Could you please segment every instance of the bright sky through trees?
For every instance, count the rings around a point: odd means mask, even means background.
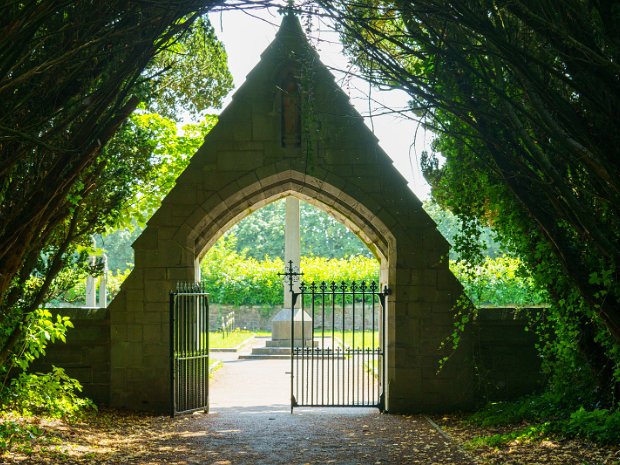
[[[393,160],[395,166],[408,181],[410,187],[421,200],[429,197],[429,187],[419,171],[419,155],[430,143],[432,135],[418,126],[417,122],[392,114],[385,114],[391,109],[402,110],[408,102],[408,97],[404,92],[392,91],[388,92],[373,88],[369,91],[369,85],[361,79],[344,73],[349,67],[337,35],[325,23],[315,20],[309,35],[311,42],[319,52],[322,62],[331,69],[338,83],[349,96],[356,109],[365,117],[366,124],[372,129],[379,140],[380,145]],[[282,19],[276,9],[260,9],[252,10],[233,9],[209,14],[217,35],[224,44],[228,54],[229,68],[233,76],[236,89],[245,81],[245,77],[258,62],[261,54],[274,38]],[[305,28],[305,17],[301,21]],[[231,93],[224,105],[230,101]],[[369,114],[375,115],[370,119]]]

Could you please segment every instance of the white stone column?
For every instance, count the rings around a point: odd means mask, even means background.
[[[300,206],[299,199],[289,195],[285,201],[286,205],[285,218],[285,248],[284,253],[285,267],[288,267],[289,262],[292,261],[294,270],[299,272],[300,266]],[[284,308],[291,308],[292,298],[288,282],[285,282],[284,289]],[[292,285],[297,292],[299,291],[299,280]],[[300,308],[299,302],[297,302],[294,308]]]
[[[107,255],[104,254],[102,257],[103,261],[103,271],[100,282],[99,287],[99,308],[107,308],[107,286],[108,264]]]
[[[96,282],[96,278],[93,276],[88,276],[86,279],[86,290],[85,303],[86,307],[95,308],[97,305],[96,298],[97,300]],[[96,262],[96,256],[89,256],[89,265],[94,266]]]
[[[295,346],[308,346],[313,345],[312,336],[312,319],[310,315],[301,309],[300,299],[296,302],[295,311],[291,311],[292,299],[288,279],[284,279],[284,308],[278,312],[272,320],[272,340],[267,342],[267,347],[291,347],[291,331],[293,331]],[[285,235],[285,262],[287,269],[291,260],[295,271],[299,273],[300,263],[300,211],[299,200],[294,197],[286,197]],[[294,291],[299,292],[299,280],[293,283]]]

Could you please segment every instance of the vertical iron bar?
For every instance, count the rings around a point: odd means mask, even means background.
[[[179,307],[178,312],[180,322],[178,330],[179,336],[179,352],[182,358],[179,363],[179,370],[180,374],[179,385],[179,404],[180,410],[184,410],[185,388],[185,352],[184,329],[186,324],[184,310],[184,297],[181,290],[181,292],[178,297],[178,303]]]
[[[196,330],[194,334],[194,349],[196,352],[196,407],[202,406],[201,391],[202,393],[202,377],[200,373],[202,359],[198,358],[201,356],[200,349],[200,296],[194,296],[194,304],[196,307]]]
[[[183,347],[182,352],[184,359],[181,367],[183,374],[183,399],[180,401],[183,405],[183,410],[187,410],[187,356],[186,337],[185,332],[187,332],[186,297],[183,293],[180,297],[181,301],[181,310],[183,321],[183,325],[181,329],[183,333],[182,338]]]
[[[180,357],[178,369],[179,371],[178,392],[177,397],[178,395],[179,410],[183,410],[184,406],[182,405],[185,393],[184,388],[185,371],[184,368],[184,342],[182,332],[185,324],[183,310],[183,295],[180,293],[177,298],[177,312],[179,323],[177,330],[177,334],[178,340],[177,344]]]
[[[196,407],[196,379],[197,375],[196,370],[196,361],[195,340],[194,342],[195,334],[196,314],[195,305],[196,299],[194,295],[188,295],[188,300],[190,319],[190,325],[189,344],[191,360],[190,366],[191,370],[190,391],[190,399],[189,404],[191,409]],[[192,285],[190,292],[194,290]]]
[[[345,335],[345,329],[346,325],[345,320],[345,308],[344,303],[346,299],[345,292],[345,283],[343,282],[341,286],[342,290],[342,303],[343,301],[342,310],[342,334],[343,352],[342,375],[343,392],[342,393],[342,401],[343,405],[346,401],[345,378],[346,373],[345,370],[345,361],[347,361],[345,347],[347,347]]]
[[[319,399],[320,399],[319,390],[320,373],[319,368],[320,359],[318,349],[314,344],[315,318],[315,312],[319,312],[316,309],[316,303],[314,300],[316,292],[316,289],[313,288],[313,302],[312,333],[312,348],[314,356],[314,371],[315,393],[313,403],[316,404],[320,404]]]
[[[174,417],[175,412],[176,408],[175,397],[175,365],[174,334],[174,325],[175,321],[174,314],[174,303],[175,297],[173,292],[171,290],[170,295],[169,307],[170,313],[169,327],[170,345],[170,393],[171,417]]]
[[[189,323],[188,316],[188,298],[186,292],[183,296],[184,308],[183,312],[184,312],[185,323],[184,326],[184,352],[186,357],[184,370],[185,372],[185,383],[184,410],[186,410],[189,403],[190,391],[190,367],[188,357],[190,348],[188,338]]]
[[[192,356],[191,335],[191,301],[186,291],[184,298],[185,302],[185,309],[187,324],[185,329],[186,353],[187,360],[186,365],[187,374],[186,389],[186,403],[185,410],[190,410],[192,403],[192,361],[190,357]]]
[[[386,372],[385,361],[386,340],[385,336],[386,316],[386,297],[389,291],[387,287],[385,287],[379,298],[381,306],[380,310],[381,312],[381,331],[382,335],[381,340],[381,369],[382,367],[381,376],[381,385],[379,393],[380,396],[379,401],[381,410],[385,409],[385,370]]]
[[[331,296],[332,310],[332,335],[331,339],[332,351],[332,390],[331,395],[332,403],[336,404],[335,397],[335,377],[336,369],[335,371],[336,357],[336,352],[335,329],[335,294],[333,286],[336,283],[332,283],[331,291],[332,290]]]
[[[305,296],[302,290],[301,301],[301,336],[301,366],[302,370],[301,387],[302,390],[301,395],[301,403],[303,406],[306,402],[306,396],[307,390],[305,389],[307,385],[306,366],[307,361],[305,351],[305,341],[304,332],[305,328],[304,323],[304,306]]]
[[[195,360],[194,364],[195,368],[196,379],[194,383],[194,391],[195,403],[193,408],[201,407],[202,405],[200,395],[201,387],[201,378],[200,374],[201,362],[200,358],[198,335],[199,335],[200,313],[199,303],[200,304],[199,296],[195,295],[192,299],[195,308],[194,313],[195,325],[195,329],[192,334],[193,346],[195,354]],[[197,292],[196,288],[193,292]]]
[[[203,324],[203,329],[205,336],[204,342],[205,346],[204,348],[206,356],[206,362],[205,385],[205,398],[206,412],[209,413],[209,382],[210,364],[209,341],[209,334],[208,330],[209,320],[209,303],[208,296],[204,295],[204,303],[205,307],[204,312],[205,320]]]
[[[194,303],[195,299],[193,295],[188,295],[187,298],[189,318],[190,318],[190,324],[188,330],[188,346],[190,354],[190,361],[189,368],[190,370],[189,391],[188,410],[192,409],[196,406],[195,391],[195,382],[196,374],[194,334],[195,318]],[[193,286],[190,286],[189,292],[193,292]]]
[[[362,404],[367,405],[365,393],[364,389],[366,384],[369,384],[367,378],[364,384],[364,378],[366,377],[364,371],[369,372],[368,360],[365,361],[366,346],[365,345],[365,333],[366,329],[365,322],[365,312],[366,308],[365,295],[365,283],[363,283],[362,290],[362,362],[361,385]]]
[[[181,298],[177,291],[175,298],[175,308],[174,310],[176,323],[175,326],[175,349],[176,355],[175,368],[176,372],[175,391],[175,402],[177,411],[181,410],[180,409],[181,387],[182,374],[181,363],[180,359],[182,356],[180,345],[179,331],[182,324],[180,312]]]
[[[314,339],[314,332],[315,310],[315,284],[313,281],[311,289],[311,317],[312,321],[311,328],[311,334],[310,351],[311,359],[310,376],[311,382],[310,391],[310,404],[314,403],[315,396],[314,387],[316,374],[315,372]]]
[[[202,375],[201,377],[202,362],[200,348],[200,326],[201,322],[200,311],[200,296],[194,296],[194,304],[196,308],[196,330],[193,336],[194,340],[194,344],[196,355],[196,366],[197,382],[195,387],[196,395],[196,400],[197,402],[196,407],[203,407],[201,395],[202,389]],[[198,289],[195,291],[198,292]]]
[[[373,292],[372,297],[372,340],[373,374],[373,382],[379,384],[379,379],[381,366],[379,364],[379,356],[375,348],[375,332],[378,332],[375,326],[375,317],[376,319],[375,310],[376,312],[375,303],[375,295]],[[379,403],[376,396],[377,390],[373,388],[372,393],[372,403],[376,405]],[[374,371],[375,357],[377,364],[377,380],[374,379]],[[380,343],[382,341],[377,341]]]
[[[206,382],[207,390],[206,394],[207,398],[207,412],[211,411],[210,410],[210,385],[209,381],[210,369],[211,364],[210,363],[211,359],[210,350],[210,335],[209,331],[210,319],[210,308],[209,297],[205,295],[206,305],[207,306],[206,311],[205,332],[207,335],[206,342],[207,364],[207,384]]]
[[[198,317],[197,332],[196,336],[197,340],[197,349],[199,360],[198,367],[199,379],[198,392],[199,406],[204,407],[205,394],[204,387],[205,359],[205,355],[203,349],[203,330],[204,320],[203,311],[204,307],[203,305],[202,296],[198,295],[197,297]],[[200,287],[198,287],[198,292],[200,292]]]
[[[375,357],[377,357],[377,368],[378,366],[378,358],[375,352],[375,296],[372,292],[372,304],[371,308],[372,312],[372,346],[373,368],[373,383],[375,382],[374,377],[374,371]],[[372,392],[372,404],[376,404],[375,394],[375,390],[373,387]],[[374,383],[373,386],[374,388]]]
[[[325,391],[326,387],[325,372],[325,357],[326,353],[325,340],[325,282],[322,282],[321,287],[322,294],[321,297],[321,307],[322,311],[321,328],[321,348],[320,346],[321,354],[321,387],[322,385],[321,394],[321,404],[325,405]],[[327,385],[329,385],[329,378],[327,381]]]
[[[195,371],[193,335],[194,316],[193,307],[193,296],[187,295],[186,297],[188,312],[189,323],[188,328],[188,350],[190,359],[188,365],[189,372],[188,385],[188,395],[187,410],[191,409],[195,406],[194,401],[195,403],[194,387]],[[192,291],[191,286],[188,292]]]
[[[353,356],[351,346],[348,346],[347,350],[346,365],[346,401],[347,405],[351,405],[352,403],[351,391],[352,383],[351,375],[352,359]]]
[[[377,387],[375,391],[377,398],[376,400],[378,405],[380,403],[381,389],[382,389],[381,385],[382,381],[381,379],[383,367],[383,357],[381,347],[382,349],[383,337],[381,334],[381,307],[377,308],[377,301],[378,296],[373,297],[373,307],[380,312],[377,319],[377,324],[378,326],[377,331],[379,334],[379,340],[377,354],[377,359],[378,367],[379,371],[377,381]]]
[[[352,347],[353,351],[352,364],[352,384],[351,388],[352,398],[352,403],[355,404],[357,400],[356,397],[356,375],[357,377],[356,368],[356,364],[357,352],[355,344],[355,334],[356,330],[355,321],[356,320],[355,316],[355,284],[353,281],[351,294],[352,298]]]
[[[291,332],[291,381],[290,379],[291,387],[291,414],[293,413],[293,409],[295,404],[298,392],[294,391],[294,363],[295,359],[294,334],[294,309],[296,302],[297,298],[296,293],[293,292],[291,286],[291,291],[292,295],[291,300],[291,326],[290,330]]]
[[[300,392],[298,393],[300,397],[300,404],[303,405],[304,403],[304,385],[305,387],[304,378],[305,380],[304,374],[305,366],[304,362],[303,329],[303,315],[302,318],[302,322],[300,326],[301,328],[301,333],[302,333],[299,347],[300,351],[299,352],[300,374],[299,372],[300,380]],[[302,290],[301,297],[301,305],[303,309],[304,295]]]
[[[202,296],[198,296],[199,318],[199,327],[197,336],[198,340],[198,351],[200,358],[200,366],[199,370],[200,374],[200,389],[199,393],[200,403],[201,406],[205,406],[205,401],[206,395],[204,385],[205,387],[205,364],[206,360],[203,346],[204,346],[203,334],[204,322],[204,304]],[[208,368],[208,362],[207,364],[207,370]]]

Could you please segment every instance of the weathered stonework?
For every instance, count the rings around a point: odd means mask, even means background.
[[[111,358],[111,402],[113,406],[167,412],[170,403],[168,293],[178,282],[198,279],[200,259],[223,233],[241,219],[270,202],[291,195],[322,208],[352,229],[381,261],[381,284],[391,287],[387,312],[387,408],[392,412],[446,410],[471,406],[474,401],[474,371],[467,341],[451,358],[442,374],[436,375],[440,343],[452,330],[452,308],[463,289],[448,269],[448,245],[377,141],[315,53],[309,48],[297,19],[287,15],[279,33],[224,112],[143,233],[135,242],[135,268],[110,306],[112,351]],[[300,147],[282,147],[279,80],[284,69],[298,73],[303,94],[311,93],[310,101],[302,99],[302,131]]]
[[[59,341],[47,347],[45,357],[36,360],[30,368],[31,372],[49,372],[53,366],[63,367],[68,375],[78,380],[83,386],[82,394],[91,399],[98,405],[108,405],[110,401],[110,327],[109,314],[107,308],[51,308],[50,311],[54,318],[58,315],[69,317],[74,327],[67,332],[66,343]]]

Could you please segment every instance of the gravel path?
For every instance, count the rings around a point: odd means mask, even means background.
[[[291,415],[288,402],[290,361],[284,360],[228,360],[217,373],[210,392],[211,406],[209,415],[193,415],[181,421],[177,426],[178,434],[170,438],[179,454],[186,454],[187,463],[228,465],[259,464],[412,464],[472,464],[470,460],[443,436],[422,416],[381,415],[376,409],[338,409],[296,408]]]
[[[178,436],[171,438],[178,455],[183,455],[189,464],[203,463],[224,465],[259,464],[326,464],[330,463],[343,465],[366,464],[472,464],[454,445],[449,443],[422,417],[413,416],[381,415],[376,412],[349,409],[331,410],[316,409],[295,411],[292,416],[286,408],[271,407],[223,409],[207,416],[196,416],[178,427]]]
[[[336,464],[340,465],[411,464],[451,464],[474,465],[465,455],[422,416],[381,415],[376,409],[318,409],[296,408],[291,415],[289,403],[289,360],[236,360],[229,355],[222,355],[224,366],[211,384],[211,408],[209,414],[200,413],[173,418],[104,409],[94,416],[73,425],[51,420],[36,425],[47,432],[27,450],[16,448],[10,453],[0,453],[0,464],[89,465],[255,465],[311,465]]]
[[[289,360],[237,360],[233,354],[221,354],[225,365],[211,384],[211,413],[179,416],[174,418],[107,409],[74,423],[38,418],[17,418],[25,427],[34,427],[44,433],[22,446],[14,445],[10,451],[0,451],[0,464],[65,465],[236,465],[257,464],[261,465],[386,464],[451,464],[474,465],[473,461],[423,416],[382,415],[375,409],[318,409],[296,408],[291,415],[289,404]],[[503,447],[481,447],[469,452],[476,455],[478,463],[503,465],[548,464],[552,465],[619,464],[620,453],[617,447],[597,446],[584,441],[550,437],[540,441],[514,441]],[[449,415],[434,418],[463,444],[476,436],[487,436],[499,432],[463,423],[459,416]],[[508,432],[523,425],[513,425],[502,432]]]

